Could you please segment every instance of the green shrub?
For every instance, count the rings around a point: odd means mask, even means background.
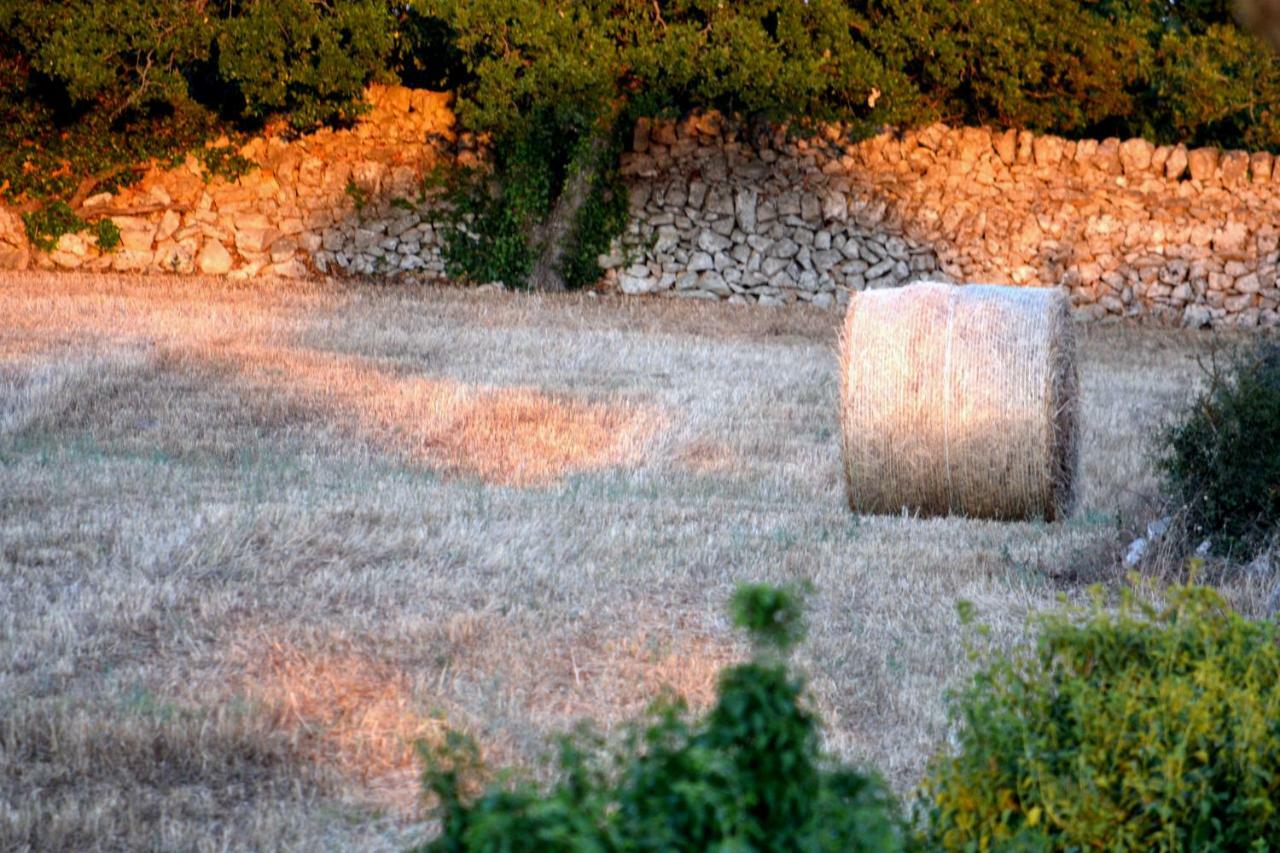
[[[759,586],[741,590],[734,605],[741,625],[763,629],[756,636],[759,649],[756,659],[723,672],[716,705],[702,720],[691,720],[678,705],[666,704],[647,725],[633,728],[619,751],[610,756],[597,740],[583,734],[562,741],[558,780],[544,790],[528,783],[493,786],[472,800],[464,794],[479,765],[475,744],[452,736],[443,748],[427,752],[426,787],[439,798],[443,834],[422,851],[504,850],[685,851],[725,850],[894,851],[904,847],[904,829],[892,798],[878,779],[835,765],[820,753],[818,721],[805,707],[802,684],[779,659],[799,632],[797,606],[786,594]]]
[[[457,113],[464,127],[492,138],[493,169],[457,198],[458,221],[446,237],[446,254],[453,274],[473,280],[501,279],[509,284],[556,288],[591,283],[601,275],[595,260],[625,225],[626,201],[617,172],[617,154],[638,116],[708,107],[806,124],[825,118],[841,118],[867,133],[879,124],[909,119],[911,98],[895,96],[908,85],[900,74],[888,72],[851,34],[848,8],[839,0],[813,0],[809,3],[745,0],[731,4],[590,0],[573,4],[533,0],[423,0],[417,5],[423,20],[438,21],[435,31],[452,32],[453,61],[459,64]],[[873,107],[867,97],[876,88],[896,95]]]
[[[235,181],[253,169],[254,165],[252,161],[240,154],[234,145],[214,145],[197,147],[193,153],[196,159],[204,168],[205,181],[213,177],[219,177],[230,182]]]
[[[121,244],[121,233],[117,225],[109,218],[104,217],[98,221],[95,229],[98,247],[105,252],[111,252]]]
[[[358,212],[362,211],[369,201],[369,194],[367,190],[352,179],[349,179],[344,188],[344,193],[352,200],[354,208]]]
[[[582,288],[596,283],[603,274],[598,262],[599,255],[607,253],[614,239],[623,232],[629,219],[629,205],[627,187],[616,169],[605,167],[593,185],[586,202],[578,212],[569,236],[563,266],[563,275],[569,288]]]
[[[23,213],[22,218],[28,239],[40,251],[48,252],[54,250],[62,234],[83,232],[91,229],[90,224],[82,218],[65,202],[58,200],[34,211]],[[114,250],[121,243],[121,234],[117,225],[109,218],[104,217],[91,227],[100,249],[107,252]]]
[[[949,850],[1266,850],[1280,838],[1280,630],[1275,623],[1252,623],[1231,612],[1215,592],[1200,588],[1179,588],[1163,611],[1125,601],[1119,612],[1065,613],[1044,618],[1034,655],[991,663],[957,699],[959,751],[935,761],[924,787],[921,817],[931,844]]]
[[[87,223],[81,218],[64,202],[58,201],[41,209],[23,214],[22,218],[28,239],[38,249],[45,252],[52,251],[63,234],[79,232],[87,228]]]
[[[620,146],[616,144],[596,150],[590,147],[591,129],[582,123],[548,109],[535,111],[526,124],[506,131],[495,141],[491,171],[458,172],[450,186],[451,215],[443,228],[444,252],[450,275],[461,280],[479,283],[498,281],[517,287],[524,286],[535,262],[538,248],[531,236],[548,216],[571,171],[590,166],[594,176],[585,203],[577,210],[567,236],[565,255],[561,270],[566,286],[576,288],[595,283],[602,274],[596,259],[625,226],[628,213],[627,193],[616,167]]]
[[[1235,354],[1223,368],[1215,364],[1210,373],[1208,387],[1167,431],[1164,438],[1165,453],[1159,461],[1171,493],[1187,508],[1189,529],[1196,537],[1208,537],[1216,554],[1248,560],[1280,526],[1280,342],[1270,338]]]

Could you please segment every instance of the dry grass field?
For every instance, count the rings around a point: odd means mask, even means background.
[[[1146,459],[1151,433],[1170,406],[1184,399],[1203,337],[1122,327],[1082,331],[1083,505],[1061,525],[852,517],[843,501],[838,445],[835,314],[657,301],[489,294],[317,283],[245,285],[187,279],[13,275],[0,277],[0,849],[398,849],[422,833],[412,741],[456,726],[478,737],[492,763],[536,767],[554,735],[586,716],[612,726],[638,713],[664,689],[705,707],[720,668],[746,651],[723,617],[728,596],[741,580],[810,581],[810,633],[799,654],[834,752],[876,766],[906,795],[945,736],[944,692],[968,671],[955,601],[968,598],[1002,645],[1026,642],[1026,615],[1116,573],[1123,530],[1155,487]]]

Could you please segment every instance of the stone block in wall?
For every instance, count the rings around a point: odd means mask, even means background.
[[[120,242],[123,249],[135,252],[149,252],[154,242],[158,224],[140,216],[118,216],[111,219],[120,231]]]
[[[1045,134],[1035,138],[1033,145],[1033,153],[1036,165],[1043,167],[1050,167],[1058,165],[1063,156],[1064,140],[1054,135]]]
[[[955,152],[956,159],[964,163],[975,164],[985,155],[992,151],[992,140],[990,132],[984,128],[972,127],[965,127],[960,130],[959,137],[956,141]]]
[[[1254,306],[1255,298],[1253,294],[1228,295],[1223,301],[1223,307],[1228,314],[1238,314]]]
[[[323,160],[314,156],[307,156],[302,159],[299,165],[297,181],[299,185],[307,187],[318,187],[322,184],[325,174],[325,164]]]
[[[713,184],[708,191],[704,210],[708,214],[724,217],[732,217],[734,213],[734,200],[728,189],[718,184]]]
[[[1016,163],[1024,165],[1030,163],[1033,158],[1033,152],[1035,137],[1031,131],[1023,130],[1018,132],[1018,147],[1016,157]]]
[[[388,168],[378,161],[365,160],[353,164],[351,171],[351,179],[354,183],[371,196],[376,196],[381,192],[383,180]]]
[[[1145,173],[1151,166],[1155,147],[1145,139],[1133,138],[1120,143],[1118,154],[1125,175],[1130,176]]]
[[[243,253],[262,253],[269,249],[270,247],[280,235],[278,230],[269,224],[263,225],[250,225],[240,224],[235,228],[235,244],[237,249]]]
[[[1261,289],[1261,282],[1257,274],[1251,272],[1237,278],[1234,283],[1234,290],[1239,293],[1244,294],[1253,294],[1258,293]]]
[[[1217,148],[1202,147],[1187,151],[1188,168],[1192,179],[1201,183],[1208,183],[1216,180],[1220,154]]]
[[[109,255],[112,259],[112,270],[119,272],[140,272],[149,268],[152,264],[155,255],[150,249],[144,250],[120,248]]]
[[[1272,177],[1274,162],[1273,156],[1268,152],[1262,151],[1249,154],[1249,170],[1252,181],[1256,184],[1269,182]]]
[[[49,254],[49,259],[60,268],[75,269],[83,265],[90,254],[91,248],[88,242],[80,233],[64,233],[60,236],[53,252]]]
[[[173,236],[178,230],[181,225],[182,216],[177,210],[170,210],[164,211],[156,227],[155,236],[155,241],[162,241],[167,240]]]
[[[1166,177],[1171,180],[1180,180],[1188,168],[1188,152],[1185,145],[1179,144],[1171,148],[1165,164],[1164,172]]]
[[[1249,154],[1243,151],[1233,150],[1221,155],[1219,167],[1220,177],[1224,186],[1237,187],[1245,183],[1247,178],[1249,165]]]
[[[1158,177],[1163,177],[1165,173],[1165,167],[1168,161],[1169,156],[1172,150],[1172,146],[1166,145],[1160,145],[1153,148],[1150,168],[1152,173]]]
[[[1079,168],[1084,168],[1092,165],[1098,148],[1098,140],[1087,139],[1078,141],[1073,158],[1072,158]]]
[[[165,240],[158,243],[154,254],[153,261],[157,269],[170,273],[187,274],[193,273],[196,267],[195,263],[196,243],[192,241],[184,241],[180,243],[170,240]]]
[[[1093,166],[1105,175],[1120,175],[1123,170],[1120,153],[1121,143],[1119,139],[1114,137],[1109,137],[1099,142],[1093,157]]]
[[[1212,243],[1213,251],[1221,255],[1228,255],[1241,252],[1244,248],[1249,235],[1248,229],[1244,222],[1236,221],[1229,221],[1214,232]]]
[[[1017,148],[1017,131],[1011,128],[1002,133],[995,135],[992,139],[992,146],[999,160],[1006,166],[1012,166],[1016,162]]]
[[[637,153],[644,153],[648,150],[651,125],[651,120],[647,117],[640,117],[636,122],[633,129],[631,150]]]

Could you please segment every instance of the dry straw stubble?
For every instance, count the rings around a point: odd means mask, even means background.
[[[1005,520],[1065,518],[1072,510],[1076,469],[1079,396],[1074,339],[1065,292],[1056,290],[977,285],[961,287],[923,282],[903,288],[854,294],[845,319],[841,344],[841,411],[844,473],[850,507],[859,513],[892,514],[904,511],[926,516],[954,515]]]

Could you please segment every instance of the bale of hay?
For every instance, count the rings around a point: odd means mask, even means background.
[[[1077,463],[1078,389],[1074,337],[1065,293],[1060,290],[979,285],[962,286],[924,283],[904,287],[853,294],[845,317],[841,346],[841,410],[844,470],[849,503],[854,512],[876,514],[958,515],[1006,520],[1065,518],[1072,510]]]

